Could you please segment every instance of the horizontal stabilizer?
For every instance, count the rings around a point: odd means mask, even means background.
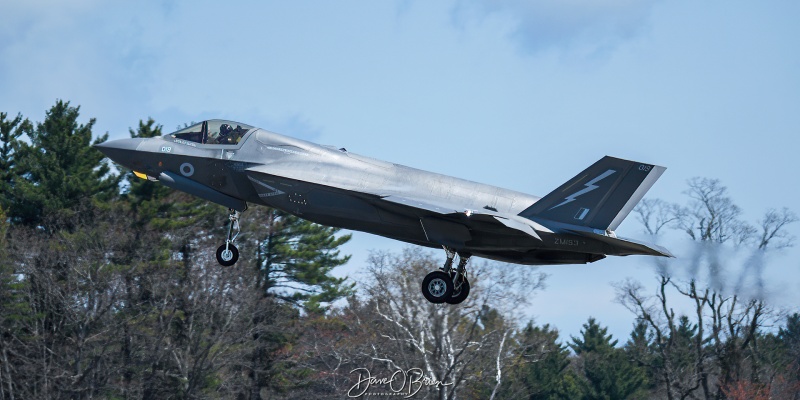
[[[611,246],[614,249],[606,254],[622,256],[629,255],[642,255],[661,256],[671,258],[676,258],[668,250],[660,246],[654,244],[646,243],[626,238],[621,238],[588,232],[578,231],[572,231],[572,233],[603,242]]]

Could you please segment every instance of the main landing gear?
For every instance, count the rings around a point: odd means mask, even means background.
[[[226,243],[219,247],[216,252],[217,261],[223,266],[232,266],[238,261],[239,255],[238,249],[236,247],[233,243],[240,233],[240,227],[239,222],[240,212],[230,209],[229,219],[230,221],[229,228],[227,236]],[[234,235],[234,227],[236,231]]]
[[[466,265],[472,254],[466,253],[458,253],[459,261],[457,268],[452,267],[456,252],[448,247],[444,247],[447,257],[444,266],[439,270],[430,273],[422,280],[422,293],[427,300],[432,303],[439,303],[458,304],[464,301],[468,296],[470,289],[469,281],[466,276]]]

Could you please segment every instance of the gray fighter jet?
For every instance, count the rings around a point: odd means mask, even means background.
[[[230,223],[227,240],[216,252],[217,260],[224,266],[233,265],[239,257],[234,243],[239,229],[238,219],[249,203],[270,206],[320,224],[366,232],[418,245],[445,249],[446,260],[442,268],[427,275],[422,282],[422,293],[431,302],[457,304],[466,299],[470,287],[465,268],[472,255],[505,262],[534,265],[589,263],[609,256],[646,255],[672,257],[668,251],[658,246],[617,237],[614,231],[664,171],[664,167],[606,156],[542,198],[510,190],[420,170],[351,153],[344,148],[322,146],[232,121],[208,120],[160,137],[114,140],[95,146],[112,160],[134,171],[136,175],[230,208]],[[460,261],[453,266],[456,254]]]

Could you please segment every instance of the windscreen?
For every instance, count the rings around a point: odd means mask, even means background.
[[[177,131],[169,135],[170,137],[189,141],[202,144],[210,144],[233,145],[238,144],[244,135],[253,128],[252,126],[232,121],[214,119],[193,124]]]

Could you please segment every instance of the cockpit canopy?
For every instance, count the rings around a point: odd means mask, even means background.
[[[246,133],[255,127],[232,121],[213,119],[192,125],[168,135],[173,138],[181,139],[202,144],[211,144],[236,145]]]

